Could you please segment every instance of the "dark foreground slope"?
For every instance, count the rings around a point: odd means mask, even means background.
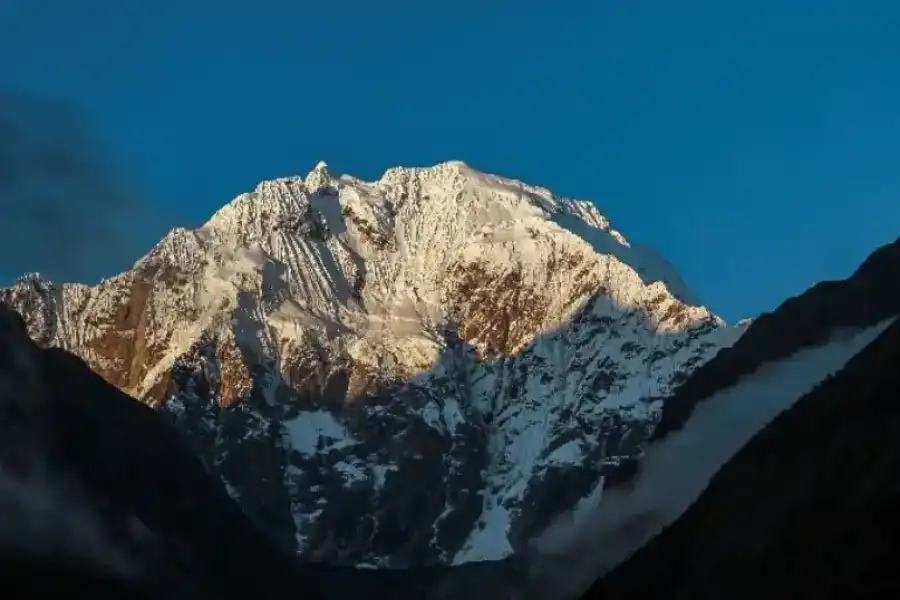
[[[662,418],[649,441],[655,442],[684,426],[698,404],[718,391],[733,385],[742,377],[755,371],[763,364],[783,359],[801,349],[825,343],[839,328],[865,328],[900,313],[900,286],[896,283],[900,277],[900,239],[874,250],[850,277],[842,280],[820,282],[799,295],[788,299],[775,310],[756,318],[735,345],[723,350],[697,371],[665,402]]]
[[[4,417],[1,443],[5,476],[2,540],[4,598],[13,593],[11,574],[18,573],[17,585],[32,592],[52,591],[47,585],[83,578],[98,590],[104,577],[152,598],[237,597],[252,593],[274,593],[286,585],[297,586],[295,567],[291,559],[280,554],[243,516],[225,492],[211,479],[177,431],[154,412],[103,381],[75,356],[58,349],[41,350],[31,342],[17,314],[1,307],[0,369],[4,382],[1,401]],[[93,544],[107,546],[108,554],[123,558],[125,569],[103,568],[102,559],[77,550],[79,538],[87,536],[103,540]],[[42,528],[30,525],[31,504],[48,503],[47,515],[54,520]],[[60,488],[73,490],[71,501],[61,498]],[[303,597],[321,598],[316,589],[309,589]],[[17,541],[32,538],[26,548]],[[17,499],[14,489],[27,489]],[[84,514],[66,518],[77,510]]]
[[[630,598],[739,599],[782,598],[824,600],[830,598],[894,598],[900,590],[896,566],[900,560],[900,527],[896,516],[900,505],[900,320],[836,374],[812,391],[755,437],[716,475],[698,501],[675,523],[582,595],[583,600],[612,600]]]
[[[457,597],[471,585],[497,599],[505,596],[491,585],[504,586],[505,565],[475,565],[463,570],[442,568],[390,572],[301,564],[281,551],[254,526],[216,480],[210,477],[179,432],[162,416],[105,382],[77,357],[60,349],[40,349],[30,340],[18,314],[0,305],[0,597],[11,598],[84,591],[96,598],[241,599],[287,595],[305,600],[351,598],[358,595],[400,599]]]

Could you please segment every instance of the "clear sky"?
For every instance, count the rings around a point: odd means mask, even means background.
[[[126,247],[99,253],[79,272],[89,279],[127,267],[172,225],[199,225],[219,206],[264,178],[306,173],[321,159],[335,171],[375,179],[390,165],[425,165],[450,159],[545,186],[561,194],[593,200],[627,238],[654,246],[671,261],[702,300],[729,320],[755,315],[821,279],[844,277],[875,247],[900,236],[900,1],[758,0],[751,2],[708,0],[557,0],[551,1],[291,0],[0,0],[0,86],[51,94],[81,107],[151,204],[153,214],[132,222]],[[0,256],[0,271],[42,269],[23,256]]]

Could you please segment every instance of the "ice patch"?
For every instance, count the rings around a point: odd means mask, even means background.
[[[507,530],[510,519],[509,511],[500,504],[493,504],[484,510],[481,518],[470,535],[464,546],[454,557],[452,564],[457,565],[468,562],[491,560],[510,555],[513,551],[507,536]]]
[[[357,465],[346,461],[342,461],[335,464],[334,467],[335,471],[341,474],[346,484],[351,485],[357,483],[361,483],[369,481],[369,477],[366,471],[365,466],[361,467]]]
[[[400,471],[396,466],[375,464],[371,466],[373,481],[376,490],[380,490],[384,489],[388,473]]]
[[[292,448],[302,455],[307,456],[312,456],[318,453],[352,446],[358,443],[353,437],[352,433],[330,413],[326,411],[311,411],[302,413],[295,418],[284,423]]]
[[[569,465],[576,464],[582,458],[583,454],[579,440],[571,440],[554,450],[546,459],[548,464],[565,464]]]

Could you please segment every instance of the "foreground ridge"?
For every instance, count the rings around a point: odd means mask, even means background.
[[[895,530],[886,526],[899,500],[896,481],[900,471],[900,449],[897,442],[900,429],[900,320],[894,323],[840,371],[810,392],[748,444],[711,482],[708,489],[680,520],[648,544],[621,567],[596,584],[583,598],[617,599],[664,594],[676,597],[703,597],[756,598],[774,596],[798,598],[886,598],[900,591],[894,566],[900,553],[900,542]]]

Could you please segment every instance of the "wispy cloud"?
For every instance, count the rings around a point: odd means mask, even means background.
[[[146,204],[141,196],[123,181],[121,172],[99,140],[93,135],[86,117],[75,108],[64,103],[29,93],[9,89],[0,91],[0,272],[4,277],[28,271],[39,271],[56,280],[82,280],[89,277],[97,260],[109,264],[109,256],[126,250],[128,228],[145,212]]]

